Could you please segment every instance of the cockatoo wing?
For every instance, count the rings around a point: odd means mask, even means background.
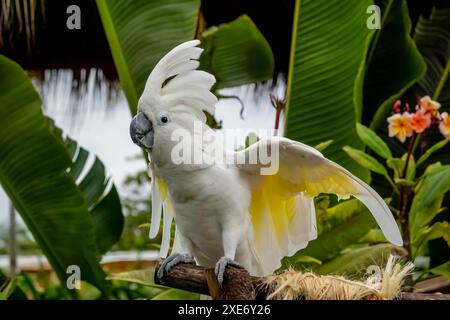
[[[316,221],[313,198],[321,193],[332,193],[341,198],[347,198],[352,195],[365,204],[372,214],[388,240],[396,245],[402,245],[402,239],[397,225],[390,210],[382,198],[368,185],[339,165],[327,159],[319,152],[313,148],[299,142],[280,137],[274,137],[257,142],[245,150],[237,152],[238,158],[245,159],[245,164],[238,164],[242,175],[250,180],[251,188],[251,198],[250,211],[254,233],[254,248],[265,272],[269,273],[280,266],[279,261],[285,256],[290,255],[306,246],[309,241],[317,237]],[[261,175],[261,169],[267,169],[271,165],[262,159],[261,155],[271,155],[273,161],[278,161],[278,170],[268,175]]]
[[[152,205],[151,222],[149,236],[151,238],[155,238],[158,234],[160,227],[161,215],[163,218],[163,224],[162,237],[159,256],[165,258],[168,254],[170,246],[171,234],[171,228],[174,217],[174,213],[173,206],[169,198],[167,186],[163,180],[153,173],[150,162],[149,171],[149,175],[151,179],[151,199]]]
[[[199,62],[198,60],[203,50],[202,48],[196,47],[200,44],[200,40],[193,40],[181,44],[174,48],[161,59],[148,77],[141,99],[152,106],[152,110],[157,111],[160,109],[169,110],[175,112],[186,112],[194,115],[200,120],[204,122],[207,120],[203,110],[213,115],[217,97],[209,91],[216,81],[214,76],[204,71],[198,70]]]

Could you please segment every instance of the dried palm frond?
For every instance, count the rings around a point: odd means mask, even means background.
[[[311,272],[300,272],[292,270],[288,270],[278,275],[274,275],[267,278],[265,283],[270,289],[271,293],[268,299],[281,300],[292,300],[296,299],[315,300],[391,300],[396,298],[400,292],[404,280],[412,271],[414,267],[413,263],[409,262],[402,266],[399,259],[391,254],[384,269],[379,267],[380,271],[369,277],[364,281],[353,281],[341,276],[334,276],[330,275],[322,276],[317,275]]]
[[[19,35],[25,34],[28,53],[31,54],[31,50],[35,40],[36,32],[36,19],[38,14],[45,20],[45,0],[0,0],[0,47],[4,46],[6,42],[12,43],[14,38]]]

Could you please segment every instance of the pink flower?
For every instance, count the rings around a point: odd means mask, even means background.
[[[450,139],[450,118],[448,113],[446,112],[445,112],[441,114],[441,117],[442,119],[439,125],[439,129],[442,134],[445,138]]]
[[[432,118],[437,117],[438,113],[438,110],[441,106],[441,104],[436,101],[432,100],[429,96],[425,96],[421,98],[419,102],[420,109],[424,111],[424,113],[429,114],[430,114]]]
[[[388,120],[389,126],[389,136],[392,137],[396,136],[402,143],[406,140],[406,137],[410,137],[412,135],[413,131],[411,124],[411,115],[406,111],[401,114],[397,113],[386,119]]]
[[[400,108],[402,103],[401,100],[397,100],[394,104],[393,107],[393,111],[398,112],[402,111],[401,110]]]
[[[424,113],[426,112],[422,109],[418,109],[415,113],[411,115],[411,126],[416,133],[421,133],[425,131],[426,129],[430,127],[431,123],[431,115],[428,113]]]

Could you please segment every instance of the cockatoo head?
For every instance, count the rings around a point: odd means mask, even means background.
[[[130,126],[130,134],[133,142],[151,153],[167,152],[177,142],[172,139],[172,134],[178,129],[184,129],[193,132],[193,128],[196,121],[206,123],[205,111],[213,115],[217,97],[209,91],[215,82],[215,77],[204,71],[196,70],[199,65],[199,58],[203,49],[196,47],[200,44],[200,40],[193,40],[181,44],[173,49],[161,59],[150,74],[138,103],[138,113],[133,119]]]

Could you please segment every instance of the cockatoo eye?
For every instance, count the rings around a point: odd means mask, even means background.
[[[161,115],[160,118],[160,122],[163,124],[165,124],[169,122],[169,119],[167,115]]]

